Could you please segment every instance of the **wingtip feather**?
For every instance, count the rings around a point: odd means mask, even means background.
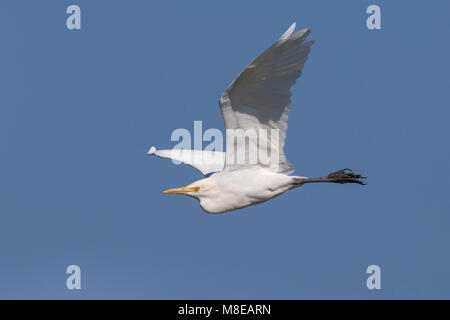
[[[280,40],[283,40],[289,37],[293,32],[296,26],[296,23],[294,22],[280,38]]]
[[[156,150],[155,146],[152,146],[149,150],[147,154],[151,155],[154,154],[155,154]]]

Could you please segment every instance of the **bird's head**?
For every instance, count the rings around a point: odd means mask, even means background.
[[[170,189],[163,191],[163,193],[168,194],[182,194],[193,197],[198,199],[204,196],[208,195],[212,187],[208,184],[202,183],[202,180],[192,183],[185,187]]]

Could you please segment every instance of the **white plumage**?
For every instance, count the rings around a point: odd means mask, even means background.
[[[166,190],[164,193],[174,193],[183,194],[199,199],[201,208],[210,213],[219,213],[241,208],[266,201],[290,189],[298,187],[309,182],[328,182],[345,183],[350,182],[363,184],[359,179],[364,177],[342,170],[320,178],[311,179],[291,175],[293,167],[287,160],[283,151],[286,135],[288,114],[291,102],[291,94],[290,89],[301,74],[303,67],[314,41],[305,41],[311,30],[304,28],[294,33],[295,22],[277,41],[248,65],[223,93],[220,99],[220,106],[227,130],[250,130],[270,132],[275,129],[279,137],[275,143],[262,139],[249,139],[246,144],[227,143],[227,152],[230,156],[230,146],[237,153],[246,154],[244,163],[236,163],[236,158],[228,158],[224,152],[193,150],[157,150],[153,146],[148,153],[165,158],[169,158],[192,165],[204,174],[215,172],[207,178],[195,182],[184,188]],[[261,151],[276,155],[267,162],[261,162],[258,158],[256,163],[250,162],[248,154]]]

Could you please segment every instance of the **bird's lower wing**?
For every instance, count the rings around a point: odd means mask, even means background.
[[[173,160],[177,164],[181,162],[190,165],[199,170],[202,174],[206,175],[210,173],[215,172],[222,171],[224,167],[225,161],[225,152],[209,151],[196,150],[178,149],[172,149],[158,150],[154,147],[151,147],[147,154],[151,155],[155,155],[161,158],[168,158]]]

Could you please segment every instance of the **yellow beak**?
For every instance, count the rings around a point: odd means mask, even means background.
[[[163,193],[168,194],[185,194],[191,192],[196,192],[200,189],[197,187],[195,188],[183,187],[182,188],[170,189],[163,191]]]

